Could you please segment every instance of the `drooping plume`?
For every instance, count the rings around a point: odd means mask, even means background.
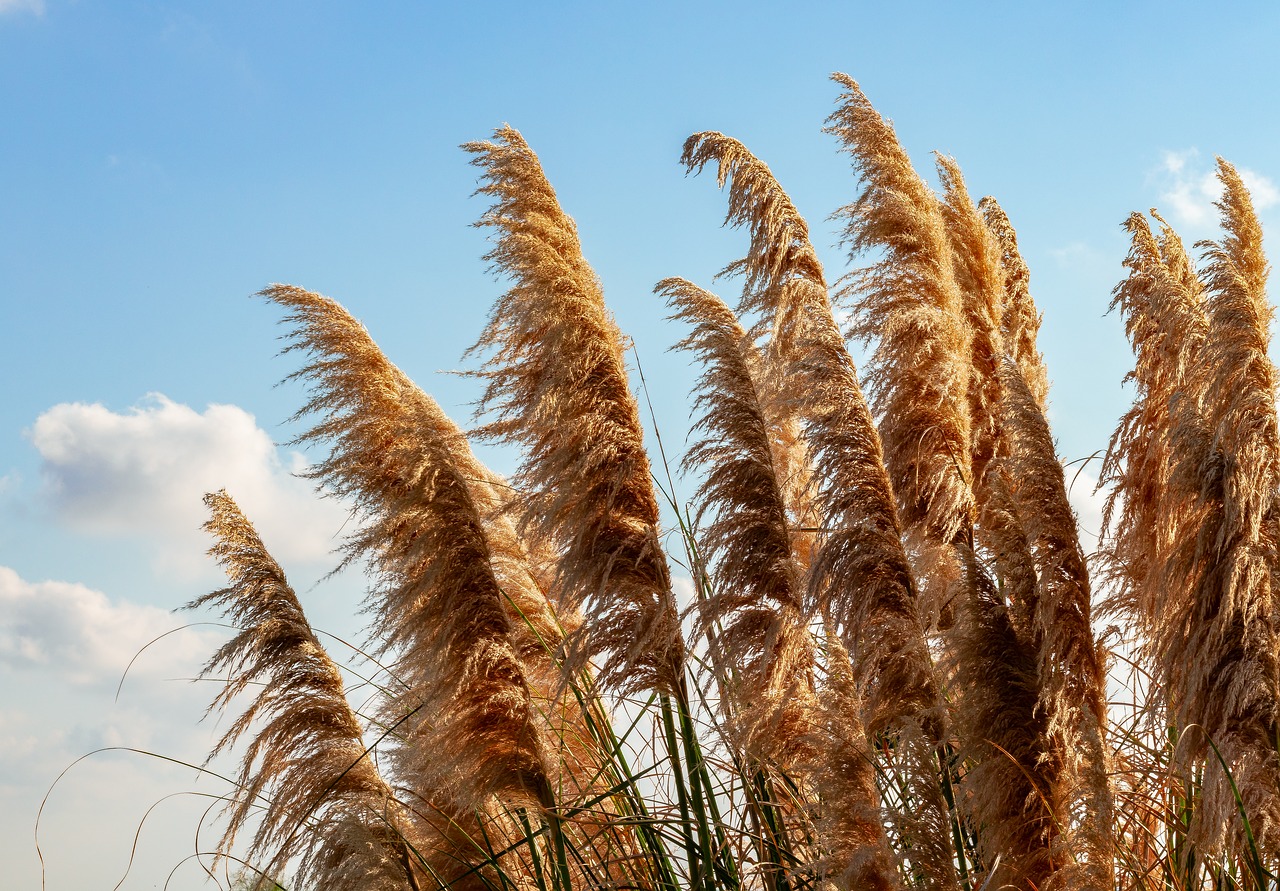
[[[341,674],[316,637],[282,571],[232,498],[223,491],[204,496],[212,515],[204,527],[216,540],[209,552],[226,571],[230,585],[188,603],[188,608],[216,605],[240,631],[207,662],[201,677],[225,676],[225,683],[209,710],[224,709],[249,689],[257,690],[250,703],[221,738],[210,758],[258,726],[243,758],[220,852],[229,855],[239,831],[252,819],[259,820],[247,857],[256,862],[266,888],[283,879],[286,866],[297,859],[300,881],[335,889],[390,891],[418,887],[417,854],[408,835],[407,813],[377,770],[362,740],[362,729],[345,696]],[[339,849],[345,853],[339,863],[330,855]]]
[[[694,408],[703,412],[697,426],[704,435],[686,452],[685,467],[705,470],[695,519],[700,546],[711,566],[712,593],[698,604],[704,633],[713,629],[718,658],[733,668],[738,687],[725,691],[735,735],[754,762],[775,763],[788,774],[803,756],[814,705],[814,647],[803,608],[802,569],[796,555],[784,493],[775,462],[770,423],[761,406],[757,382],[761,371],[759,354],[729,308],[717,296],[681,279],[666,279],[656,289],[674,309],[672,319],[691,322],[694,330],[677,346],[695,353],[705,367]]]
[[[343,544],[348,561],[366,559],[376,582],[368,601],[382,651],[392,655],[395,680],[381,711],[384,724],[398,727],[400,742],[393,750],[395,771],[416,800],[408,802],[427,824],[448,826],[489,809],[494,800],[514,805],[551,805],[547,768],[527,679],[514,643],[509,609],[516,602],[538,622],[541,596],[531,576],[512,560],[495,561],[484,514],[495,502],[490,473],[473,458],[463,435],[434,402],[383,356],[362,325],[333,300],[292,286],[274,286],[262,295],[287,310],[289,350],[304,351],[308,363],[292,376],[310,384],[311,397],[297,416],[317,419],[299,441],[328,446],[328,456],[308,473],[331,493],[349,501],[361,526]]]
[[[495,133],[495,141],[465,145],[482,171],[480,191],[495,202],[479,223],[494,229],[495,245],[486,257],[512,284],[498,302],[474,350],[492,351],[481,373],[489,382],[481,406],[497,418],[482,429],[486,436],[522,445],[526,452],[515,481],[521,491],[518,526],[549,542],[559,558],[556,588],[570,607],[585,605],[588,631],[570,641],[577,663],[601,655],[601,681],[620,690],[676,689],[683,667],[683,649],[676,606],[658,528],[658,503],[651,480],[637,404],[627,382],[622,336],[604,306],[600,283],[583,257],[574,222],[562,211],[534,153],[516,130],[504,127]]]

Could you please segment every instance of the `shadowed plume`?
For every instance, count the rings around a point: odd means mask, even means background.
[[[434,402],[384,357],[361,324],[333,300],[291,286],[274,286],[262,295],[287,310],[288,350],[304,351],[309,362],[291,376],[310,383],[310,398],[297,417],[315,417],[317,422],[297,441],[329,446],[328,456],[308,473],[331,493],[348,501],[361,525],[343,544],[347,562],[365,559],[376,582],[367,600],[382,652],[392,653],[395,679],[381,708],[384,725],[398,727],[392,762],[398,776],[416,798],[409,803],[427,825],[451,825],[491,808],[493,797],[510,805],[548,806],[552,803],[534,704],[514,641],[508,609],[517,602],[538,621],[540,595],[530,575],[511,559],[495,562],[485,518],[497,498],[490,486],[491,475],[472,456],[463,435]]]
[[[512,285],[496,304],[486,328],[473,350],[490,352],[481,374],[488,382],[481,408],[497,418],[482,429],[482,435],[524,446],[525,454],[515,480],[522,493],[516,509],[520,528],[548,541],[559,557],[556,586],[563,601],[573,608],[585,605],[589,632],[570,639],[576,665],[602,655],[601,682],[624,691],[678,688],[684,659],[677,611],[658,528],[658,509],[637,406],[626,377],[622,336],[605,307],[599,282],[583,257],[575,225],[561,209],[535,155],[517,131],[505,127],[495,132],[495,141],[464,145],[482,171],[479,192],[495,202],[477,224],[494,228],[494,248],[485,256]]]
[[[218,851],[229,855],[239,830],[261,810],[261,817],[247,856],[260,863],[265,888],[272,878],[283,880],[285,867],[297,857],[300,880],[325,888],[390,890],[418,887],[405,812],[377,770],[362,741],[362,729],[345,696],[340,671],[316,638],[286,577],[232,498],[223,491],[204,496],[212,516],[203,526],[216,540],[209,553],[226,571],[230,585],[191,602],[187,608],[215,605],[240,631],[214,654],[200,676],[227,676],[209,711],[228,708],[245,690],[257,689],[253,699],[219,741],[210,758],[258,726],[241,762],[237,794],[229,806],[229,822]],[[332,862],[335,849],[346,852],[341,863]]]
[[[803,610],[801,568],[795,554],[782,485],[776,470],[769,421],[761,407],[756,380],[760,371],[760,356],[733,314],[715,295],[681,279],[665,279],[656,288],[674,310],[671,319],[692,322],[693,330],[677,347],[694,352],[705,367],[694,408],[703,412],[696,428],[704,434],[686,453],[685,467],[707,470],[697,496],[699,543],[712,567],[712,595],[699,603],[699,617],[704,633],[713,629],[719,657],[735,670],[737,688],[727,691],[736,738],[757,763],[775,763],[788,774],[804,755],[802,746],[814,704],[814,648]]]

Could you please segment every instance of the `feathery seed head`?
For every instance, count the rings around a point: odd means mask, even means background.
[[[228,807],[229,821],[218,851],[228,856],[240,830],[261,810],[261,815],[248,856],[261,862],[264,876],[282,876],[287,863],[299,857],[301,875],[334,889],[403,887],[414,875],[408,860],[405,815],[365,749],[360,726],[345,696],[340,672],[317,639],[283,573],[233,499],[224,490],[204,496],[211,515],[204,528],[216,539],[209,552],[226,570],[230,585],[187,604],[189,609],[214,604],[241,630],[217,651],[202,671],[202,678],[226,673],[226,682],[209,709],[224,708],[251,686],[258,685],[258,692],[216,745],[211,757],[257,727],[239,768],[238,792]],[[335,847],[352,849],[345,876],[331,870],[327,858]],[[359,883],[345,880],[358,873]]]
[[[891,126],[875,110],[855,81],[838,73],[832,77],[845,90],[825,129],[840,140],[864,186],[859,198],[836,213],[846,221],[844,239],[853,257],[867,251],[881,251],[883,259],[849,277],[843,290],[855,296],[858,306],[853,335],[865,341],[876,340],[868,377],[872,407],[879,418],[886,464],[896,493],[902,521],[908,531],[920,530],[931,540],[948,544],[971,530],[974,517],[970,452],[971,422],[968,410],[970,331],[964,319],[962,298],[953,273],[952,253],[940,204],[912,167]]]
[[[482,435],[524,446],[525,455],[515,480],[523,495],[516,507],[519,527],[544,540],[559,557],[556,586],[570,608],[586,605],[589,627],[570,641],[575,662],[581,666],[589,656],[602,655],[601,681],[622,690],[676,689],[683,667],[683,649],[676,606],[658,529],[658,510],[636,402],[627,382],[621,333],[605,308],[599,281],[583,257],[573,221],[563,212],[535,154],[516,130],[505,127],[495,132],[495,141],[464,145],[482,171],[479,191],[495,202],[477,223],[494,229],[494,246],[486,257],[512,285],[496,304],[487,327],[472,350],[490,352],[480,375],[488,381],[481,407],[496,418],[482,429]]]
[[[308,473],[329,491],[347,499],[362,524],[344,543],[347,562],[365,558],[376,581],[368,602],[384,652],[392,653],[401,692],[384,703],[385,722],[399,727],[405,742],[395,749],[398,773],[410,780],[414,793],[456,817],[488,806],[489,796],[546,804],[546,767],[523,667],[515,647],[509,610],[514,602],[535,614],[545,608],[535,581],[510,552],[496,566],[486,521],[498,501],[489,472],[474,459],[463,435],[438,406],[383,355],[364,328],[336,302],[298,288],[275,285],[262,295],[288,310],[285,321],[292,325],[287,349],[305,351],[310,362],[291,376],[308,381],[312,396],[298,415],[316,418],[315,425],[297,440],[328,445],[330,454]]]

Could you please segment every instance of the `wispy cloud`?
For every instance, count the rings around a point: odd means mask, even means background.
[[[317,499],[310,483],[294,475],[307,465],[299,453],[282,454],[249,413],[234,405],[209,405],[202,413],[155,393],[131,410],[119,414],[99,404],[63,403],[46,410],[36,421],[28,435],[42,458],[42,502],[62,523],[84,534],[111,537],[138,537],[155,543],[158,562],[168,569],[200,570],[208,543],[200,529],[205,517],[202,494],[226,487],[258,527],[270,549],[282,562],[327,560],[346,515],[339,504]]]
[[[1077,241],[1062,246],[1050,249],[1049,254],[1060,268],[1065,268],[1094,264],[1099,260],[1100,254],[1094,247],[1083,242]]]
[[[43,15],[45,8],[44,0],[0,0],[0,15],[27,13],[37,15]]]
[[[1202,156],[1196,148],[1179,151],[1165,151],[1157,168],[1152,171],[1152,177],[1159,187],[1159,209],[1170,216],[1171,221],[1193,230],[1208,229],[1217,220],[1218,212],[1213,203],[1219,199],[1222,190],[1213,160]],[[1247,168],[1236,167],[1250,192],[1256,209],[1260,210],[1280,203],[1280,190],[1269,177]]]

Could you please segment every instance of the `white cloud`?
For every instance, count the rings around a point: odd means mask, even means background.
[[[111,600],[104,594],[80,584],[58,581],[27,582],[9,567],[0,566],[0,667],[10,670],[37,669],[43,675],[56,675],[75,685],[116,686],[131,660],[151,641],[183,625],[183,619],[157,607]],[[191,653],[209,654],[219,636],[207,631],[186,628],[171,635],[163,644],[150,649],[134,668],[142,675],[158,676],[191,674]]]
[[[1215,203],[1221,196],[1221,185],[1216,174],[1216,166],[1210,159],[1202,158],[1197,148],[1162,152],[1161,162],[1152,175],[1159,186],[1160,211],[1170,214],[1171,221],[1195,230],[1212,228],[1219,215]],[[1256,210],[1261,210],[1280,203],[1280,190],[1270,178],[1248,168],[1236,167],[1250,193]]]
[[[1098,479],[1087,463],[1074,462],[1064,468],[1065,481],[1068,488],[1068,500],[1076,514],[1077,526],[1080,533],[1080,542],[1086,553],[1096,548],[1102,529],[1103,510],[1107,495],[1106,491],[1098,491]]]
[[[44,14],[44,0],[0,0],[0,15],[21,13],[26,12],[39,16]]]
[[[209,405],[203,413],[154,393],[141,404],[122,414],[98,404],[63,403],[46,410],[36,421],[29,435],[42,460],[43,498],[58,519],[81,533],[109,537],[139,536],[154,541],[159,565],[192,573],[207,565],[202,556],[209,543],[200,528],[206,517],[202,494],[226,487],[260,531],[268,547],[282,563],[327,560],[346,514],[338,503],[316,498],[311,483],[294,476],[307,465],[299,453],[282,454],[249,413],[234,405]]]

